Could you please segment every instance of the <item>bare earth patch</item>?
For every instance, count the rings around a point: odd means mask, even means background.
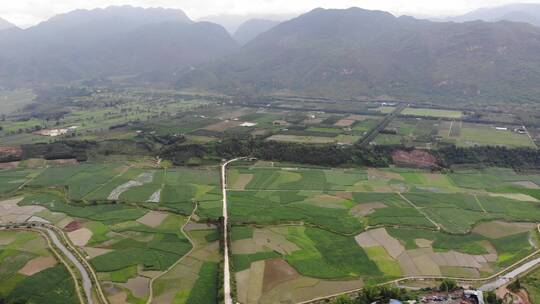
[[[324,208],[343,209],[348,209],[342,204],[343,200],[343,199],[338,197],[329,195],[327,194],[323,194],[306,199],[305,202],[311,205],[312,205]]]
[[[485,222],[478,225],[474,227],[473,232],[480,234],[489,238],[495,239],[532,230],[537,226],[533,223],[510,222],[496,221],[490,222]]]
[[[431,248],[433,241],[425,239],[415,239],[415,241],[416,245],[420,248]]]
[[[242,123],[239,121],[226,120],[208,126],[203,129],[205,130],[219,132],[225,131],[232,128],[239,126]]]
[[[156,211],[150,211],[135,221],[137,221],[137,222],[150,227],[154,228],[160,225],[165,219],[168,215],[167,213]]]
[[[74,245],[81,247],[86,245],[91,238],[93,234],[92,231],[86,228],[83,228],[67,233],[67,235]]]
[[[113,251],[112,249],[99,248],[93,247],[83,247],[83,248],[86,253],[88,257],[93,258],[107,253]]]
[[[374,203],[369,203],[361,204],[357,205],[350,209],[349,213],[352,215],[356,216],[361,217],[371,214],[374,210],[379,209],[385,208],[388,206],[383,203],[379,202],[372,202]]]
[[[391,172],[386,172],[378,169],[372,168],[367,169],[368,175],[368,179],[371,180],[375,179],[375,180],[379,179],[388,180],[404,180],[403,176],[397,173]]]
[[[405,251],[404,246],[396,239],[391,236],[387,233],[386,229],[382,228],[378,228],[364,232],[356,236],[355,239],[360,246],[364,248],[379,246],[383,246],[390,256],[391,256],[395,259]]]
[[[52,267],[57,264],[57,262],[55,258],[51,256],[46,256],[48,257],[38,257],[31,260],[26,263],[25,266],[18,271],[20,273],[29,276],[33,275],[44,270]]]
[[[540,189],[540,186],[535,183],[531,181],[519,181],[515,182],[511,182],[510,184],[511,184],[525,188],[530,189]]]
[[[129,289],[135,297],[140,298],[145,298],[148,296],[149,292],[149,285],[150,279],[145,277],[139,276],[130,279],[126,282],[128,283],[120,284],[120,285],[124,287]]]
[[[323,280],[301,276],[295,279],[284,282],[278,285],[270,291],[266,293],[256,302],[251,303],[263,304],[286,303],[296,303],[331,294],[334,294],[348,291],[360,288],[363,286],[363,280],[360,279],[356,280],[341,281],[327,280]]]
[[[127,293],[124,291],[120,291],[122,292],[115,293],[114,295],[110,296],[107,297],[110,303],[113,304],[123,304],[127,303]]]
[[[233,189],[242,190],[246,189],[245,188],[253,178],[253,174],[240,174],[237,179],[233,186]]]
[[[2,201],[0,203],[0,224],[6,224],[11,222],[16,223],[20,223],[24,222],[38,212],[45,210],[45,208],[40,206],[18,206],[18,203],[24,198],[20,197],[22,198],[18,198]]]
[[[437,158],[426,151],[420,150],[414,150],[410,152],[405,151],[401,150],[397,150],[392,153],[392,157],[395,164],[408,166],[423,167],[437,167]]]
[[[376,241],[378,240],[373,239],[371,235],[367,232],[363,232],[355,237],[355,239],[358,245],[363,248],[367,248],[380,246],[380,244]]]
[[[517,193],[491,193],[488,195],[496,197],[503,197],[515,200],[522,201],[537,202],[539,201],[535,198],[531,196],[525,194]]]
[[[283,259],[273,259],[269,260],[266,260],[263,282],[263,294],[271,290],[276,286],[284,282],[298,278],[299,276],[298,272],[292,267]]]
[[[355,122],[355,120],[349,119],[342,119],[338,121],[334,124],[334,126],[339,127],[348,127],[354,124]]]

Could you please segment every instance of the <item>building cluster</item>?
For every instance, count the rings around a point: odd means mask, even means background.
[[[71,134],[75,133],[75,132],[78,127],[76,126],[72,126],[67,128],[53,129],[44,129],[34,132],[34,134],[45,136],[55,137],[63,135]]]

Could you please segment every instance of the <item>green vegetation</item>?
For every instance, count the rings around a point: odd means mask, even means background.
[[[199,272],[199,276],[189,295],[189,297],[186,303],[189,304],[209,304],[218,303],[218,298],[217,300],[218,292],[218,284],[219,286],[218,278],[219,264],[217,263],[205,262],[202,266]]]
[[[528,293],[532,303],[537,303],[540,299],[540,270],[536,270],[529,274],[525,277],[521,279],[521,285],[526,289]]]
[[[8,300],[17,301],[23,301],[33,303],[79,303],[74,284],[73,279],[63,265],[58,265],[56,266],[42,271],[32,276],[23,279],[9,295]]]
[[[356,244],[353,238],[339,235],[321,229],[298,227],[289,227],[288,231],[287,238],[302,249],[284,257],[285,259],[303,275],[326,279],[369,276],[375,276],[380,275],[377,265],[372,261],[368,257]],[[339,247],[341,250],[334,250]]]
[[[235,271],[241,271],[249,268],[252,263],[257,261],[280,257],[278,253],[272,251],[268,252],[260,252],[252,254],[233,254],[233,262]]]

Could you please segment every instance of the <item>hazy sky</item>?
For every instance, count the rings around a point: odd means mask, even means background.
[[[317,7],[332,8],[344,8],[354,6],[370,9],[387,10],[397,15],[406,14],[422,17],[427,16],[444,16],[461,14],[480,7],[493,6],[517,2],[523,3],[525,2],[540,3],[540,0],[0,0],[0,17],[25,28],[47,19],[56,14],[63,13],[80,8],[89,9],[99,7],[103,8],[112,5],[129,5],[147,7],[158,7],[181,8],[194,20],[208,15],[229,14],[266,14],[301,13]]]

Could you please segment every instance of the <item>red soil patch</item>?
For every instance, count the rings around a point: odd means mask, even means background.
[[[437,167],[437,158],[429,153],[425,151],[419,150],[414,150],[410,152],[405,151],[401,150],[393,151],[392,157],[395,164],[402,165],[414,166],[419,167]]]
[[[0,146],[0,159],[19,158],[22,156],[22,149],[21,149],[18,147],[4,146]]]
[[[79,220],[74,220],[65,226],[64,229],[67,232],[72,232],[81,228],[82,228],[82,226],[83,222]]]
[[[219,122],[208,126],[204,128],[206,130],[220,132],[222,132],[232,128],[237,127],[242,123],[238,121],[231,121],[227,120],[225,121]]]

